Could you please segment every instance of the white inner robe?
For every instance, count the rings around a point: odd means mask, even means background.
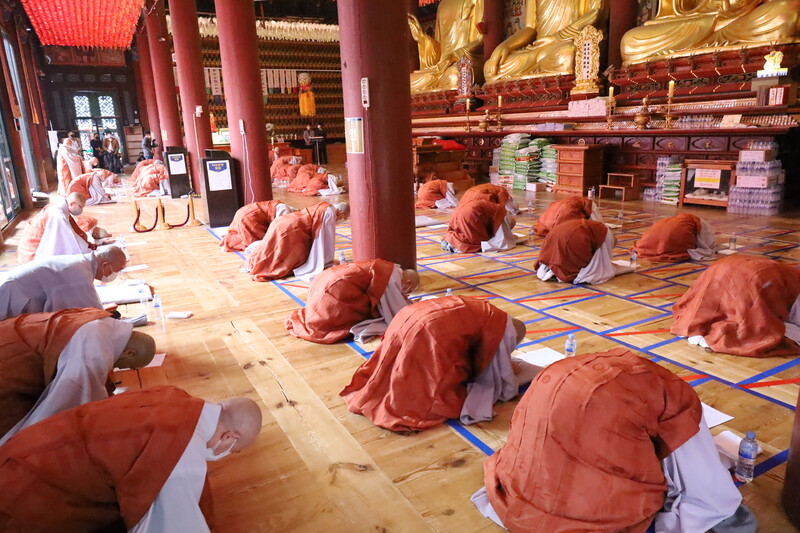
[[[57,157],[63,158],[67,164],[71,175],[71,179],[74,179],[83,173],[82,159],[72,150],[66,144],[62,143],[57,150]]]
[[[41,261],[33,261],[15,268],[0,286],[0,320],[30,313],[53,312],[68,308],[81,307],[103,309],[102,305],[93,284],[97,265],[96,255],[92,252],[84,255],[57,256]]]
[[[717,250],[717,244],[715,235],[711,225],[701,219],[701,227],[700,231],[696,237],[696,248],[687,250],[688,253],[691,259],[697,261],[701,261],[709,259],[715,255]]]
[[[355,341],[362,343],[367,342],[374,337],[384,334],[394,316],[409,303],[402,291],[402,269],[397,265],[395,265],[393,272],[382,296],[377,306],[377,310],[380,316],[379,318],[369,319],[363,321],[353,326],[350,331],[353,336]]]
[[[106,203],[114,203],[115,201],[105,192],[101,178],[99,173],[94,172],[90,181],[88,189],[89,189],[90,196],[86,201],[86,205],[96,205]]]
[[[497,252],[512,249],[517,246],[517,239],[512,230],[509,217],[507,216],[499,227],[494,235],[487,241],[481,241],[481,253],[492,252]]]
[[[459,202],[455,194],[454,188],[452,183],[448,182],[446,189],[445,198],[436,201],[435,204],[436,208],[441,209],[453,208],[457,207]]]
[[[79,328],[59,355],[55,376],[45,389],[30,412],[0,439],[0,446],[20,430],[57,413],[91,402],[107,398],[108,394],[105,386],[109,373],[130,339],[132,328],[131,324],[108,317],[88,322]]]
[[[344,190],[338,186],[338,177],[332,174],[328,174],[327,180],[328,184],[328,188],[319,190],[319,195],[324,196],[334,195],[341,194]]]
[[[612,260],[612,251],[615,244],[615,239],[610,229],[607,233],[603,244],[596,250],[587,266],[582,268],[572,283],[577,284],[583,283],[590,284],[600,284],[612,279],[615,275],[615,269]],[[541,264],[537,271],[537,277],[543,281],[547,281],[555,277],[555,273],[545,264]]]
[[[73,229],[70,223],[70,215],[68,206],[65,198],[57,198],[47,207],[48,217],[41,240],[34,256],[34,260],[38,261],[58,255],[72,255],[89,253],[91,249],[86,241],[79,236]]]
[[[314,238],[308,259],[305,263],[294,269],[294,275],[305,282],[309,282],[318,274],[333,264],[335,251],[335,235],[336,213],[335,207],[331,206],[324,213],[320,230],[316,238]]]

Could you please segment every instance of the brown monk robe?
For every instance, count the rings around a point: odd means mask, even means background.
[[[569,197],[557,200],[549,205],[544,212],[538,219],[534,227],[534,233],[538,236],[545,237],[556,225],[569,220],[584,219],[588,219],[592,216],[593,202],[589,199],[577,196],[569,196]]]
[[[225,236],[221,239],[220,244],[224,251],[244,251],[248,245],[263,238],[269,226],[275,219],[278,206],[285,205],[282,201],[272,200],[248,204],[237,210]]]
[[[673,334],[683,337],[702,336],[709,347],[715,352],[752,357],[790,356],[800,354],[800,345],[786,337],[786,325],[792,308],[796,303],[800,294],[800,269],[762,257],[736,254],[717,261],[708,267],[673,306],[674,322],[670,330]]]
[[[518,214],[518,209],[509,192],[505,187],[499,186],[489,183],[474,186],[468,189],[464,194],[461,201],[466,202],[474,199],[483,198],[505,207],[510,214]]]
[[[378,258],[370,261],[355,261],[336,266],[325,270],[314,279],[310,286],[306,306],[293,312],[285,322],[286,329],[294,336],[312,342],[323,344],[331,344],[350,336],[350,329],[358,323],[371,318],[379,318],[377,307],[393,273],[395,264]]]
[[[5,444],[0,450],[0,531],[26,533],[52,532],[127,531],[134,527],[148,511],[191,439],[205,402],[173,387],[158,387],[148,390],[126,393],[65,411],[23,430]]]
[[[288,190],[290,192],[302,193],[303,191],[309,183],[311,179],[317,172],[319,165],[313,164],[314,163],[300,166],[295,177],[289,185]]]
[[[604,224],[593,220],[573,219],[557,225],[547,236],[543,242],[535,268],[539,269],[540,265],[547,265],[561,282],[572,283],[584,267],[588,266],[598,248],[602,246],[605,241],[608,230]]]
[[[447,187],[448,183],[446,180],[434,179],[425,183],[418,189],[417,196],[417,200],[415,204],[415,208],[424,208],[431,209],[436,208],[436,202],[445,198],[447,193]]]
[[[702,227],[702,221],[696,216],[686,213],[681,213],[677,215],[659,220],[652,225],[634,245],[639,257],[659,261],[675,262],[684,261],[690,258],[688,250],[697,248],[697,237]]]
[[[481,242],[488,241],[494,236],[506,217],[505,207],[484,199],[478,199],[467,202],[461,201],[454,211],[443,239],[455,249],[462,253],[473,253],[481,251]]]
[[[394,317],[380,345],[370,358],[357,369],[349,385],[341,392],[351,412],[365,416],[378,426],[394,431],[408,431],[421,430],[436,426],[448,419],[459,418],[467,395],[467,383],[476,379],[490,364],[505,333],[508,317],[506,313],[482,300],[458,297],[443,297],[415,303],[404,308]]]
[[[324,201],[314,205],[277,218],[269,226],[262,242],[247,260],[247,267],[253,280],[258,281],[268,281],[286,277],[297,267],[304,264],[307,260],[314,240],[320,232],[325,211],[332,206]]]
[[[697,433],[702,414],[700,401],[691,386],[664,368],[620,347],[603,353],[587,354],[561,360],[549,366],[536,377],[514,411],[508,438],[503,448],[485,461],[485,488],[492,506],[506,528],[515,532],[563,533],[580,531],[597,533],[626,532],[635,533],[644,532],[664,503],[667,484],[660,462]]]

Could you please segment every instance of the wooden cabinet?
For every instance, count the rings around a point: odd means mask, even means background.
[[[604,170],[603,160],[604,156],[604,145],[574,144],[568,145],[553,145],[558,152],[558,159],[557,182],[554,191],[571,194],[584,195],[591,187],[598,187],[603,182]]]

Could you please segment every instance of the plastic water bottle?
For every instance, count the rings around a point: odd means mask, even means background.
[[[595,195],[595,187],[591,187],[588,191],[587,193],[587,197],[590,199],[593,199]]]
[[[739,453],[735,468],[735,476],[738,481],[748,483],[754,479],[754,467],[758,450],[758,445],[754,431],[748,431],[744,439],[740,442],[739,449]]]
[[[124,252],[126,249],[126,239],[124,234],[120,234],[117,239],[117,244]]]
[[[161,300],[159,295],[155,294],[153,297],[152,303],[153,305],[154,319],[158,322],[164,322],[165,317]]]
[[[736,248],[736,242],[737,238],[735,233],[730,234],[729,245],[729,249],[731,250],[735,250]]]
[[[149,300],[149,288],[145,285],[141,285],[138,290],[139,301],[142,306],[142,310],[146,316],[148,314]]]
[[[635,268],[633,269],[637,268],[638,264],[638,254],[636,250],[637,249],[632,249],[630,255],[630,267]]]
[[[347,261],[347,259],[344,251],[340,251],[339,256],[339,263],[342,264],[346,263]]]
[[[527,237],[527,244],[532,245],[534,244],[536,235],[535,234],[534,228],[533,226],[528,230]]]
[[[621,226],[623,225],[624,217],[623,212],[620,210],[617,215],[617,223]]]
[[[574,334],[570,333],[565,343],[565,357],[571,357],[575,356],[577,347],[577,343]]]
[[[528,213],[531,217],[533,214],[534,208],[533,203],[532,201],[528,201],[527,206]]]
[[[453,295],[452,289],[450,288],[449,287],[446,291],[446,297],[449,297]]]

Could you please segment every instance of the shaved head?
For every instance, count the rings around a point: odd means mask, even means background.
[[[401,285],[403,294],[408,295],[418,288],[420,283],[420,279],[419,275],[415,270],[411,269],[406,269],[402,271],[401,280]]]
[[[517,344],[520,344],[524,339],[526,335],[527,329],[525,324],[521,321],[515,318],[511,318],[513,323],[516,331]]]
[[[209,443],[213,445],[224,439],[237,439],[232,449],[233,452],[239,452],[254,442],[260,433],[262,426],[262,416],[260,408],[253,400],[243,397],[234,397],[222,401],[220,404],[222,408],[215,435]]]
[[[113,272],[118,272],[125,267],[127,260],[125,253],[122,249],[116,246],[104,246],[95,251],[95,257],[97,261],[96,279],[100,279],[102,276],[110,274],[109,269]]]
[[[348,218],[350,214],[350,208],[349,203],[345,202],[340,202],[333,205],[333,206],[337,212],[337,220],[343,220]]]
[[[86,203],[86,197],[80,193],[74,192],[66,196],[66,201],[70,214],[74,216],[78,216],[81,215]]]
[[[139,332],[132,332],[129,340],[122,352],[116,361],[117,368],[134,369],[144,367],[152,361],[155,354],[156,346],[154,339],[149,335]]]

